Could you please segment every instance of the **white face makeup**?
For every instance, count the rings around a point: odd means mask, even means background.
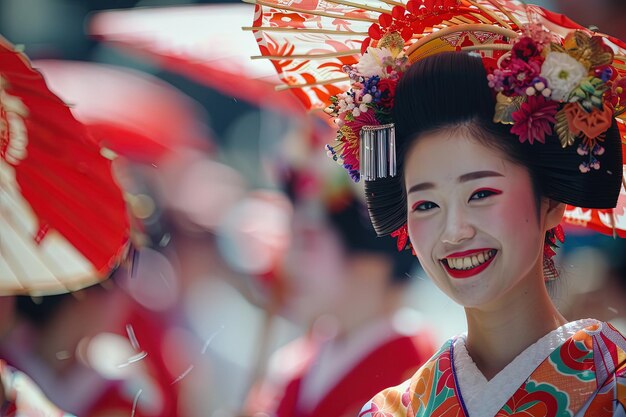
[[[537,263],[542,261],[544,231],[543,220],[538,219],[535,199],[529,174],[525,167],[509,162],[499,150],[492,149],[471,138],[465,129],[438,131],[423,135],[408,153],[405,165],[405,182],[408,200],[408,227],[411,242],[423,268],[440,289],[456,302],[465,307],[481,308],[495,302],[501,302],[510,291],[526,279],[536,279]]]

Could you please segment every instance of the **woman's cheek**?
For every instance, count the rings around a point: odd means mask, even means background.
[[[409,218],[407,223],[408,227],[410,241],[417,255],[421,257],[429,247],[432,248],[437,237],[435,231],[435,226],[432,221],[426,219],[411,218],[409,214]]]

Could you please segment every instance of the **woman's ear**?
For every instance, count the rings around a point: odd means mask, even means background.
[[[550,199],[546,199],[547,205],[547,210],[545,220],[545,227],[546,231],[547,231],[559,225],[563,217],[566,206],[566,204]]]

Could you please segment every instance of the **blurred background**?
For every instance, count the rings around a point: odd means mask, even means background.
[[[108,282],[72,294],[47,297],[0,297],[0,357],[29,374],[58,406],[80,416],[203,416],[280,415],[288,417],[295,401],[324,416],[354,415],[350,404],[340,411],[332,410],[332,387],[351,377],[368,389],[365,399],[378,390],[352,369],[379,369],[384,360],[371,353],[384,348],[410,357],[394,378],[407,374],[448,337],[465,329],[463,312],[432,285],[407,253],[394,254],[394,240],[370,243],[373,232],[366,225],[359,187],[349,182],[342,168],[328,160],[322,147],[335,137],[322,115],[305,113],[289,92],[275,93],[276,80],[270,62],[249,60],[258,53],[252,33],[239,30],[252,24],[253,6],[234,2],[227,3],[154,0],[1,0],[0,5],[0,34],[25,50],[53,89],[90,128],[100,142],[117,155],[114,170],[138,223],[134,226],[133,241],[138,249],[128,266],[119,269]],[[568,319],[592,317],[613,322],[622,332],[626,330],[626,262],[623,242],[570,229],[558,259],[563,278],[550,290]],[[626,3],[621,0],[570,1],[548,0],[535,2],[621,39],[626,39]],[[301,398],[295,399],[293,392],[301,384]],[[302,375],[313,366],[316,370],[303,380]]]

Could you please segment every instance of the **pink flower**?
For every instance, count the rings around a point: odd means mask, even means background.
[[[514,124],[510,132],[518,135],[521,143],[528,141],[532,144],[536,140],[545,144],[545,135],[552,135],[552,124],[556,123],[555,115],[557,114],[558,103],[547,99],[542,96],[529,96],[527,102],[522,104],[521,108],[512,114]]]
[[[542,62],[540,59],[532,59],[527,61],[517,58],[513,58],[507,63],[506,70],[509,74],[509,87],[515,95],[524,95],[527,88],[533,85],[535,79],[540,75]]]

